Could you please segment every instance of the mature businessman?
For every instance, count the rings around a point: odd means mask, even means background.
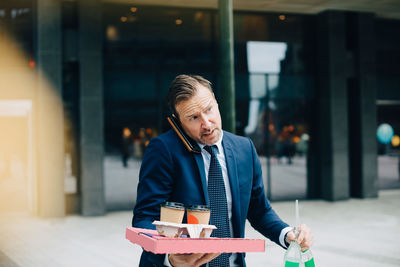
[[[246,218],[253,227],[266,237],[285,248],[288,242],[297,238],[291,228],[275,213],[265,195],[260,164],[255,148],[250,139],[234,135],[222,130],[221,118],[217,103],[209,81],[200,76],[194,75],[179,75],[173,80],[167,95],[167,101],[173,115],[180,123],[186,135],[195,141],[194,145],[200,153],[189,152],[175,131],[171,130],[151,140],[146,150],[141,167],[137,192],[137,198],[132,225],[136,227],[154,229],[152,222],[159,219],[160,205],[166,201],[180,202],[186,205],[194,205],[203,204],[211,206],[211,214],[210,223],[216,225],[219,229],[212,234],[218,237],[228,237],[243,238]],[[144,251],[140,261],[140,266],[199,266],[206,263],[210,266],[245,266],[244,255],[240,253],[226,254],[183,254],[157,255]],[[310,229],[305,225],[300,225],[301,230],[297,240],[300,244],[303,250],[308,249],[313,243],[313,236]]]

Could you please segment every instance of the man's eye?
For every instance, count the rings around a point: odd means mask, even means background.
[[[192,115],[191,120],[195,120],[199,117],[197,116],[193,116]]]

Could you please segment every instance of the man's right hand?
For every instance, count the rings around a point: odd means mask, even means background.
[[[221,253],[199,253],[195,254],[171,254],[167,257],[171,265],[175,267],[197,267],[207,263],[221,254]]]

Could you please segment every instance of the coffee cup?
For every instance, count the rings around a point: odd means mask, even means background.
[[[187,220],[188,224],[209,224],[210,216],[210,209],[208,206],[204,205],[192,205],[187,208]]]
[[[162,204],[161,203],[160,220],[160,221],[167,222],[176,223],[181,224],[184,216],[185,211],[185,207],[182,203],[174,202],[166,202]]]

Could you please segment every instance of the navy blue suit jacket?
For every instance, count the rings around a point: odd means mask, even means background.
[[[139,182],[137,190],[137,198],[132,225],[140,228],[155,229],[151,222],[159,220],[160,204],[166,201],[180,202],[186,205],[209,204],[203,158],[201,154],[192,153],[187,150],[175,132],[171,130],[161,135],[152,139],[146,149],[139,176]],[[280,231],[288,225],[281,220],[271,207],[265,195],[262,177],[261,166],[253,144],[250,139],[234,135],[224,131],[222,143],[225,155],[227,168],[232,194],[232,221],[234,237],[239,238],[244,237],[246,219],[248,219],[252,226],[263,235],[280,245],[279,240]],[[140,266],[163,266],[164,255],[160,255],[144,252],[141,258]],[[243,254],[239,254],[238,262],[241,266],[245,266]]]

